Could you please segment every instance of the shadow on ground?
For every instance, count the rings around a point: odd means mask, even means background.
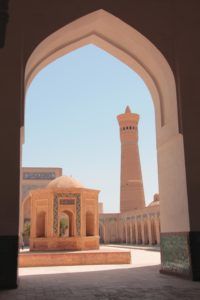
[[[142,267],[125,269],[107,270],[92,272],[83,272],[58,274],[38,275],[29,275],[20,277],[19,286],[17,290],[2,291],[0,294],[0,299],[4,300],[15,299],[28,299],[26,300],[39,299],[57,300],[66,299],[82,299],[86,300],[99,299],[147,299],[160,300],[164,299],[171,300],[175,299],[200,300],[200,282],[193,282],[178,278],[165,275],[159,273],[159,266],[149,266],[147,267]]]

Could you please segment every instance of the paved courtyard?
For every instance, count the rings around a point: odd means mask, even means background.
[[[46,300],[77,299],[89,300],[96,299],[108,300],[121,299],[144,299],[163,300],[161,299],[171,300],[175,299],[200,300],[200,282],[194,282],[165,275],[159,274],[160,252],[150,248],[140,249],[138,246],[131,249],[132,255],[132,265],[126,265],[83,266],[57,267],[29,268],[23,268],[19,269],[19,288],[16,290],[0,291],[0,299],[4,300],[17,299],[23,300],[42,299]]]

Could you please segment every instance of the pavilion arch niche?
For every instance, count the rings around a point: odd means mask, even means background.
[[[94,236],[95,234],[95,222],[94,213],[90,211],[87,211],[86,214],[86,236]]]
[[[74,215],[72,211],[68,210],[64,210],[60,215],[59,220],[59,235],[62,237],[70,237],[74,236]]]
[[[42,238],[46,236],[46,213],[45,211],[41,211],[37,214],[36,221],[36,237],[38,238]]]
[[[178,128],[178,118],[176,88],[175,81],[172,71],[167,61],[158,49],[145,37],[133,28],[111,14],[103,10],[98,10],[79,19],[63,27],[49,36],[35,48],[26,65],[25,76],[25,89],[27,89],[33,79],[41,69],[58,58],[76,49],[88,44],[93,44],[106,51],[127,65],[143,79],[147,86],[151,94],[155,109],[158,168],[159,191],[160,197],[161,233],[189,232],[189,224],[188,209],[183,142],[183,137]]]

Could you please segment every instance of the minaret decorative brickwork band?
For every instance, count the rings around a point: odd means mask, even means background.
[[[129,106],[127,106],[124,114],[121,114],[117,116],[120,128],[121,150],[121,175],[120,198],[120,212],[125,212],[130,211],[136,209],[140,209],[145,207],[144,193],[142,177],[140,161],[138,145],[138,129],[139,115],[131,112]]]

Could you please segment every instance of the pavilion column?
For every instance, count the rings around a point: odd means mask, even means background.
[[[117,220],[113,221],[116,223],[114,223],[115,229],[115,233],[114,242],[116,243],[118,239],[118,227]]]
[[[124,225],[124,221],[122,221],[122,226],[121,224],[122,228],[121,227],[122,230],[122,243],[124,243],[125,238]]]
[[[105,226],[104,235],[104,241],[106,245],[107,242],[107,222],[105,222]]]
[[[149,244],[152,245],[153,245],[152,235],[151,226],[151,218],[152,217],[148,216],[147,223],[148,232],[149,238]]]
[[[119,219],[118,221],[118,231],[119,243],[121,243],[121,223]]]
[[[149,215],[147,218],[147,224],[148,234],[149,244],[152,245],[153,243],[152,244],[152,239],[151,224],[151,219]]]
[[[110,222],[108,222],[107,227],[107,243],[110,244],[110,237],[111,233],[110,228],[111,230],[110,226]]]
[[[106,244],[110,243],[109,242],[109,224],[107,221],[106,223],[105,236]]]
[[[135,244],[136,243],[136,239],[135,226],[135,221],[132,221],[132,231],[133,243]]]
[[[130,221],[128,221],[127,224],[127,243],[130,244]]]
[[[105,242],[105,225],[103,223],[102,230],[102,240],[104,244]]]
[[[107,242],[109,245],[110,241],[110,224],[108,221],[107,226]]]
[[[139,236],[138,229],[137,218],[135,221],[135,230],[136,244],[140,243],[139,242]]]
[[[121,242],[120,241],[120,226],[119,219],[117,219],[117,243]]]
[[[141,219],[141,232],[142,240],[142,244],[145,244],[145,238],[144,225],[144,221],[145,220]]]
[[[119,226],[119,239],[121,244],[123,239],[122,234],[123,230],[122,229],[122,223],[120,219]]]
[[[128,241],[127,230],[127,221],[125,221],[125,241],[126,245]]]
[[[129,222],[130,230],[130,244],[134,243],[133,242],[133,234],[132,225],[132,221]]]
[[[118,222],[119,221],[115,220],[115,243],[118,242]]]

